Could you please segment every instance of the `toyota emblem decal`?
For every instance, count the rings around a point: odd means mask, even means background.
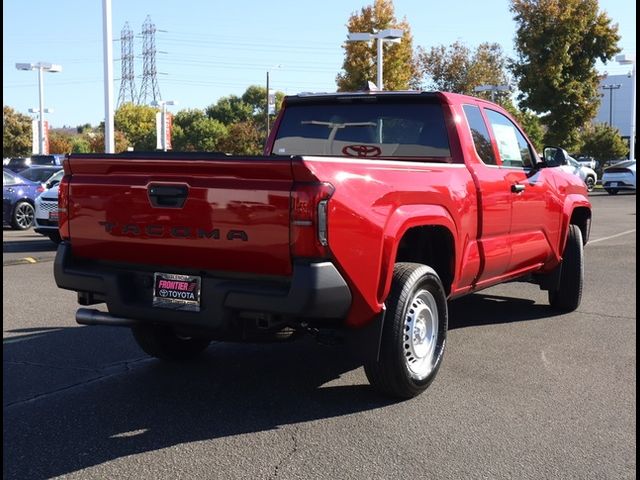
[[[376,157],[381,155],[381,150],[379,147],[372,145],[348,145],[341,150],[344,155],[355,157]]]

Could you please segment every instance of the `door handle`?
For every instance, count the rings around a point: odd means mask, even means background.
[[[511,187],[511,192],[514,193],[520,193],[524,191],[526,187],[525,185],[519,184],[512,184]]]

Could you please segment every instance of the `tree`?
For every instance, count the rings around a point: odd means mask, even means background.
[[[629,148],[617,129],[605,124],[598,124],[585,129],[580,138],[582,144],[581,153],[592,157],[602,165],[608,161],[624,158],[629,153]]]
[[[124,103],[115,113],[114,119],[115,129],[125,135],[131,145],[136,150],[141,150],[152,151],[156,149],[156,114],[158,110],[153,107],[145,105],[135,105],[132,103]],[[102,151],[105,151],[103,146]]]
[[[61,132],[49,131],[49,152],[52,154],[66,154],[72,152],[73,148],[73,141],[72,136],[66,133]]]
[[[599,78],[595,66],[596,60],[607,61],[620,51],[616,44],[620,38],[617,32],[618,28],[604,12],[598,12],[598,0],[511,0],[511,8],[517,25],[516,40],[517,59],[512,66],[512,72],[518,80],[520,105],[542,115],[542,121],[547,126],[546,141],[551,144],[561,145],[570,150],[577,146],[579,129],[595,117],[600,101],[598,93]]]
[[[206,115],[210,118],[218,121],[225,125],[229,125],[235,123],[249,121],[253,116],[254,112],[252,106],[245,103],[243,99],[235,95],[232,95],[220,98],[216,103],[211,105],[206,108]]]
[[[251,107],[253,111],[253,121],[262,131],[264,125],[264,135],[266,138],[266,119],[265,115],[267,102],[266,101],[266,87],[254,85],[248,87],[242,97],[243,102]],[[274,120],[285,95],[282,91],[276,91],[275,96],[276,114],[270,114],[270,123]]]
[[[86,135],[79,135],[72,138],[72,146],[71,153],[91,153],[91,145]]]
[[[262,139],[260,133],[253,122],[239,122],[229,126],[228,134],[221,142],[219,147],[221,151],[232,154],[259,155],[263,152]]]
[[[204,111],[196,109],[186,109],[180,111],[174,116],[172,142],[174,150],[187,151],[214,151],[219,149],[219,142],[227,136],[227,128],[220,121],[209,118],[205,115]]]
[[[3,157],[22,157],[30,155],[32,148],[32,119],[28,116],[20,113],[8,106],[4,105],[3,108]]]
[[[90,151],[86,153],[105,153],[105,141],[104,130],[100,131],[89,132],[85,138],[89,142]],[[116,130],[114,133],[115,153],[126,151],[130,144],[128,139],[123,132]],[[82,143],[78,143],[76,147],[82,147]],[[154,142],[154,148],[155,146],[155,140]]]
[[[400,43],[383,42],[383,81],[385,90],[403,90],[418,87],[420,78],[420,73],[413,52],[413,40],[410,27],[405,17],[400,23],[395,19],[393,0],[374,0],[373,5],[363,7],[359,13],[354,12],[348,20],[347,26],[348,32],[368,32],[372,33],[391,28],[399,28],[405,30]],[[336,80],[339,91],[353,91],[362,90],[369,80],[377,84],[376,76],[377,42],[360,42],[348,42],[343,45],[345,56],[342,72],[337,75]]]
[[[489,99],[492,97],[490,92],[474,93],[474,88],[483,84],[496,85],[502,85],[509,84],[507,69],[508,60],[500,46],[495,43],[481,43],[473,53],[464,43],[456,42],[448,47],[442,45],[434,47],[427,51],[419,47],[417,56],[421,72],[427,77],[427,88],[437,90],[479,96]],[[496,92],[496,100],[500,103],[510,97],[508,93]]]

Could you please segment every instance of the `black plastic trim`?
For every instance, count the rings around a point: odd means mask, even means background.
[[[148,267],[124,266],[112,267],[74,258],[71,245],[66,241],[59,245],[54,264],[54,277],[59,288],[80,292],[87,304],[96,303],[91,300],[104,298],[110,314],[117,317],[163,323],[188,325],[217,330],[226,330],[235,311],[254,311],[298,319],[327,320],[337,320],[345,318],[352,302],[350,289],[332,262],[302,263],[294,262],[291,282],[285,283],[256,278],[236,278],[222,277],[212,272],[194,272],[201,277],[203,295],[199,312],[173,310],[151,307],[152,288],[151,275]]]

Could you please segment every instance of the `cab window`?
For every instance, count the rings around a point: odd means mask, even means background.
[[[488,165],[496,165],[497,163],[489,134],[489,132],[481,113],[480,108],[474,105],[464,105],[463,108],[470,130],[476,151],[481,160]]]
[[[502,114],[493,110],[486,109],[485,112],[489,121],[495,139],[497,144],[499,153],[503,166],[508,167],[531,168],[534,164],[531,150],[527,141],[520,131],[511,120]]]

